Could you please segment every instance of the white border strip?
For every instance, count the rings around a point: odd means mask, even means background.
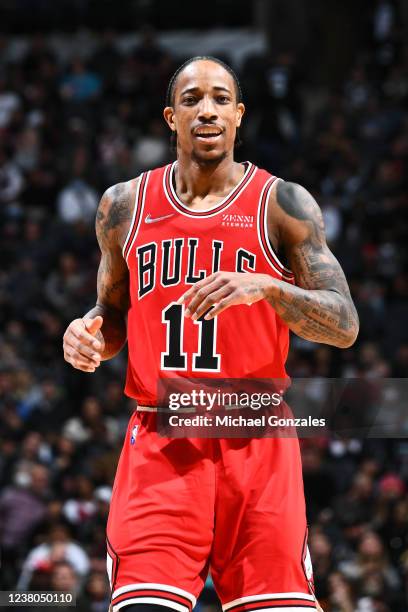
[[[258,203],[257,214],[257,226],[258,242],[265,258],[270,266],[278,275],[282,280],[293,280],[293,273],[283,266],[272,250],[273,260],[284,268],[284,270],[288,270],[290,276],[284,271],[282,274],[281,270],[274,265],[264,247],[261,234],[261,223],[264,223],[264,229],[266,233],[265,237],[267,241],[268,234],[266,221],[267,217],[267,211],[268,205],[265,206],[265,216],[263,220],[261,220],[261,205],[265,190],[269,190],[266,198],[269,202],[269,194],[273,186],[278,179],[273,180],[274,177],[269,177],[265,183],[262,189]]]
[[[135,195],[134,206],[131,223],[127,234],[125,242],[122,249],[122,253],[124,257],[124,255],[126,248],[128,242],[134,225],[137,209],[138,198],[139,196],[140,186],[142,181],[143,173],[138,177],[138,182]]]
[[[259,612],[305,612],[308,610],[312,610],[317,608],[305,607],[306,606],[298,607],[294,607],[290,606],[290,607],[285,606],[283,607],[261,608],[263,609]],[[256,608],[250,611],[252,612],[256,612]]]
[[[269,200],[272,189],[277,188],[277,182],[284,179],[276,178],[271,185],[268,191],[267,198],[267,202],[265,206],[265,211],[263,223],[264,225],[264,235],[265,235],[268,247],[268,251],[276,263],[283,268],[283,269],[287,274],[283,276],[288,276],[293,277],[293,272],[289,269],[284,266],[277,256],[271,245],[269,244],[268,237],[268,228],[267,224],[268,210]]]
[[[131,598],[123,601],[117,604],[112,604],[112,611],[115,612],[119,611],[122,608],[131,604],[154,604],[164,606],[167,608],[170,608],[179,612],[188,612],[189,610],[188,606],[185,606],[176,602],[171,601],[167,599],[163,599],[159,597],[144,597],[140,598]]]
[[[182,596],[186,598],[191,602],[194,608],[196,602],[196,598],[190,593],[184,590],[177,587],[165,584],[159,583],[138,583],[126,585],[117,589],[112,595],[112,600],[118,596],[133,590],[143,590],[154,589],[165,592],[172,593]]]
[[[223,200],[216,205],[209,209],[201,209],[196,212],[209,212],[205,215],[196,215],[188,212],[186,205],[181,202],[173,188],[172,182],[172,178],[176,162],[168,166],[167,167],[163,175],[163,187],[166,198],[174,209],[179,213],[190,218],[200,219],[209,218],[227,210],[246,189],[254,177],[258,169],[255,165],[248,161],[248,167],[242,178],[239,182]],[[175,206],[170,197],[166,185],[166,176],[170,172],[169,180],[171,192],[178,203],[183,210],[181,210]],[[217,209],[222,206],[235,190],[237,191],[236,195],[227,206],[218,212],[214,212],[214,209]],[[252,167],[254,170],[250,178],[242,189],[240,187],[250,172]]]
[[[261,191],[260,197],[258,202],[257,213],[257,226],[258,242],[265,258],[270,267],[278,274],[279,278],[282,278],[282,272],[277,268],[275,266],[270,260],[267,254],[263,245],[261,234],[261,205],[264,194],[266,189],[270,188],[271,181],[274,182],[272,177],[269,177],[265,183]]]
[[[146,175],[146,179],[142,196],[140,208],[140,214],[139,221],[136,228],[132,242],[130,245],[126,258],[126,262],[128,262],[129,255],[131,252],[137,236],[139,231],[140,225],[142,223],[145,200],[147,188],[151,172],[150,170]]]
[[[285,599],[300,598],[309,601],[316,602],[315,597],[311,595],[306,593],[290,592],[286,592],[282,593],[264,594],[260,595],[248,596],[236,599],[223,605],[222,608],[225,611],[236,605],[247,603],[260,602],[270,599]],[[294,606],[293,610],[297,610],[298,608]],[[290,610],[290,608],[285,608],[286,610]],[[273,610],[277,610],[277,608],[273,608]]]

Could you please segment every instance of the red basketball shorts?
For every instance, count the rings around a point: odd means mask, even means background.
[[[112,610],[116,612],[133,603],[147,603],[164,605],[179,612],[190,612],[205,582],[209,569],[224,610],[234,612],[254,611],[291,612],[316,609],[312,586],[312,572],[306,541],[306,523],[301,464],[298,440],[294,438],[274,439],[172,439],[160,437],[156,432],[156,412],[135,412],[130,420],[116,475],[107,529],[108,551],[107,562],[112,591]]]

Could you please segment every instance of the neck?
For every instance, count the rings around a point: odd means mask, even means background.
[[[201,161],[179,151],[177,161],[177,167],[175,175],[177,193],[182,196],[185,202],[190,202],[195,198],[203,198],[211,194],[218,195],[222,195],[232,189],[239,181],[242,177],[245,171],[243,165],[234,161],[232,153],[227,155],[225,158],[212,162]]]

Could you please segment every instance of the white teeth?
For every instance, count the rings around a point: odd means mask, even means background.
[[[217,136],[221,133],[219,132],[198,132],[197,135],[200,136]]]

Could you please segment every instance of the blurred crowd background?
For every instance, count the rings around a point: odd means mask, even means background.
[[[68,322],[93,306],[99,256],[93,222],[99,198],[108,186],[171,160],[168,131],[161,116],[168,79],[180,63],[192,55],[210,51],[237,68],[247,108],[238,160],[248,159],[288,180],[299,182],[312,192],[323,209],[328,241],[346,273],[361,320],[360,338],[350,350],[342,351],[294,338],[287,368],[292,377],[408,377],[408,285],[407,262],[408,218],[408,37],[402,1],[344,2],[338,16],[331,1],[317,3],[323,11],[319,18],[311,14],[307,32],[299,28],[299,14],[309,2],[257,2],[251,23],[244,3],[219,2],[224,12],[213,13],[217,31],[192,31],[184,28],[197,27],[175,2],[169,24],[180,32],[165,31],[159,2],[122,3],[160,28],[156,30],[134,14],[131,21],[120,22],[113,2],[5,2],[1,3],[0,49],[0,588],[75,590],[78,594],[77,611],[106,612],[110,596],[105,571],[105,527],[113,479],[127,421],[135,406],[122,394],[126,353],[107,363],[92,377],[71,369],[62,358],[62,336]],[[312,556],[318,595],[326,612],[405,612],[408,608],[408,439],[368,441],[347,438],[301,442]],[[217,610],[217,600],[210,580],[199,602],[200,609]],[[204,27],[211,27],[211,12],[202,11]]]

